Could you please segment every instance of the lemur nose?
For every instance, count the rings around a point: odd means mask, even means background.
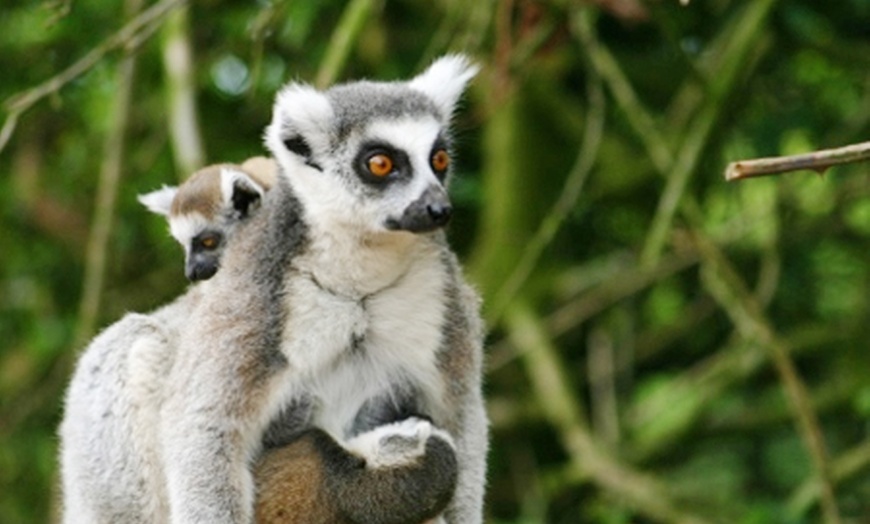
[[[427,212],[434,223],[440,226],[446,224],[449,220],[452,214],[452,206],[448,203],[432,203],[427,206]]]

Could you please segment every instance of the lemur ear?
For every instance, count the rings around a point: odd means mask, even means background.
[[[138,195],[137,200],[152,212],[164,216],[169,216],[172,202],[178,190],[177,186],[168,186],[164,185],[161,189],[144,194]]]
[[[276,159],[284,159],[290,154],[300,158],[305,164],[320,169],[316,159],[318,151],[325,151],[329,145],[329,128],[333,115],[332,108],[326,96],[309,85],[297,83],[290,83],[279,92],[274,105],[272,123],[267,127],[265,139],[266,145]]]
[[[231,205],[237,218],[241,219],[247,217],[259,207],[265,190],[253,178],[243,171],[227,167],[221,168],[221,189],[223,197],[225,203]]]
[[[414,78],[409,83],[410,87],[426,94],[435,104],[444,120],[449,120],[454,110],[456,103],[470,80],[478,73],[479,67],[471,62],[465,55],[447,55],[437,60],[422,73]]]
[[[260,156],[249,158],[240,164],[241,170],[251,175],[253,179],[259,182],[265,191],[269,190],[274,184],[278,171],[278,167],[275,161],[271,158]]]

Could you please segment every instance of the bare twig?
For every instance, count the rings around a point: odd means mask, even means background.
[[[654,478],[634,470],[611,456],[596,443],[588,428],[581,410],[581,402],[572,391],[563,372],[564,366],[558,361],[557,351],[548,338],[542,323],[522,300],[516,300],[505,313],[505,325],[513,342],[522,349],[523,360],[535,393],[547,419],[558,431],[564,446],[570,457],[570,467],[574,478],[586,477],[605,490],[616,495],[637,512],[661,521],[688,524],[698,524],[709,522],[705,518],[681,508],[672,498],[665,487]]]
[[[777,335],[763,313],[760,305],[719,249],[704,237],[697,235],[695,239],[699,250],[705,256],[702,277],[706,287],[730,317],[736,329],[745,339],[755,341],[767,350],[782,383],[783,388],[792,408],[797,427],[814,465],[821,488],[821,503],[826,523],[833,524],[841,522],[833,484],[830,461],[819,422],[806,387],[799,375],[790,354],[790,349],[785,341]]]
[[[541,223],[510,275],[494,296],[489,322],[494,325],[509,303],[513,300],[536,266],[543,252],[553,239],[559,228],[576,204],[586,180],[594,165],[601,140],[605,118],[605,104],[600,81],[594,74],[588,85],[588,113],[582,142],[574,165],[567,177],[560,195]]]
[[[80,346],[94,333],[96,325],[104,279],[109,239],[122,166],[125,136],[129,117],[136,62],[136,55],[129,54],[120,62],[117,74],[117,89],[113,105],[112,119],[105,138],[103,157],[92,225],[86,252],[86,261],[83,288],[75,339],[76,348]],[[140,8],[142,0],[127,0],[126,11],[134,15]]]
[[[671,156],[663,139],[659,137],[650,117],[640,104],[615,62],[592,58],[624,113],[633,115],[628,119],[647,148],[656,167],[664,175],[668,175],[669,181],[657,212],[657,225],[651,229],[642,258],[648,264],[654,264],[659,257],[664,240],[665,226],[669,228],[678,203],[682,204],[681,211],[692,224],[702,224],[702,217],[699,206],[691,194],[685,193],[686,182],[708,137],[710,128],[701,126],[702,137],[689,135],[676,161],[671,162]],[[795,418],[822,483],[822,504],[827,522],[839,522],[839,513],[828,473],[830,466],[820,428],[814,412],[806,400],[806,392],[782,343],[773,333],[763,316],[759,315],[747,315],[753,322],[749,324],[754,329],[763,327],[761,334],[769,335],[779,344],[772,348],[774,364],[780,372],[780,378],[793,404]],[[774,1],[767,0],[748,7],[739,40],[727,55],[732,53],[738,57],[746,52],[746,43],[752,41],[751,34],[769,11]],[[699,113],[695,123],[700,125],[713,119],[717,111],[708,104],[719,104],[715,95]],[[721,270],[735,277],[731,283],[745,290],[745,286],[728,261],[719,256]],[[714,252],[719,251],[699,230],[694,234]],[[736,291],[724,283],[718,290],[724,297]],[[585,46],[592,52],[606,53],[604,46]],[[743,295],[757,307],[759,303],[746,291]],[[585,38],[595,40],[594,32],[588,31]],[[582,30],[583,24],[574,24]],[[733,80],[734,70],[728,76]]]
[[[740,75],[747,71],[747,64],[754,53],[758,52],[757,42],[764,34],[764,24],[776,0],[760,0],[746,5],[744,12],[734,26],[734,32],[722,49],[723,59],[715,74],[716,84],[710,88],[707,99],[691,124],[668,175],[641,254],[641,265],[650,265],[661,256],[681,198],[686,192],[690,178],[695,171],[704,147],[708,143],[710,135],[723,110],[722,98],[729,92]]]
[[[129,47],[132,42],[136,42],[140,33],[153,27],[153,23],[164,16],[174,8],[187,2],[187,0],[162,0],[149,8],[143,11],[120,29],[62,72],[39,85],[9,97],[3,104],[3,108],[8,113],[0,134],[0,153],[4,150],[15,129],[19,116],[46,97],[57,92],[70,82],[95,66],[106,54],[117,49]]]
[[[847,480],[870,468],[870,440],[865,440],[864,442],[842,454],[833,461],[831,472],[834,481],[839,483]],[[796,520],[800,520],[804,515],[823,494],[823,487],[817,479],[809,479],[800,486],[793,494],[788,504],[789,512],[794,516]]]
[[[330,39],[329,45],[315,79],[315,85],[320,88],[325,88],[336,80],[344,66],[356,41],[374,9],[376,0],[352,0],[347,5]]]
[[[788,156],[772,157],[738,161],[728,164],[725,173],[725,180],[731,181],[777,174],[801,170],[812,170],[822,175],[829,167],[843,164],[860,162],[870,160],[870,141],[857,144],[808,153]]]
[[[172,141],[177,176],[180,181],[204,164],[205,154],[197,117],[197,109],[195,93],[195,78],[193,62],[193,52],[190,40],[189,17],[188,8],[184,7],[171,14],[164,25],[163,61],[167,76],[167,102],[169,117],[169,130]]]

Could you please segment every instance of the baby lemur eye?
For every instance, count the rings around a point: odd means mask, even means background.
[[[387,154],[379,153],[368,158],[366,165],[369,172],[376,177],[385,177],[393,172],[394,164],[393,160]]]
[[[432,155],[430,160],[431,166],[435,172],[441,174],[445,172],[449,168],[450,162],[450,157],[448,153],[445,149],[437,149]]]
[[[199,238],[198,242],[201,247],[208,250],[216,249],[220,244],[221,239],[220,235],[214,234],[209,234],[211,235],[206,235]]]

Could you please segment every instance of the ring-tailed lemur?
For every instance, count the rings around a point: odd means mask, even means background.
[[[178,346],[157,389],[156,425],[138,427],[139,441],[114,443],[135,462],[152,453],[161,483],[152,489],[112,482],[112,470],[102,478],[123,495],[140,494],[142,506],[168,505],[172,522],[249,522],[253,514],[254,482],[247,465],[258,455],[267,425],[302,398],[310,405],[309,424],[321,428],[344,447],[352,444],[367,429],[392,422],[390,413],[409,397],[413,403],[412,412],[431,418],[432,424],[447,431],[457,447],[458,487],[443,516],[448,523],[481,522],[487,443],[487,423],[481,392],[482,329],[477,295],[463,282],[461,271],[440,230],[451,213],[444,185],[450,166],[448,125],[456,101],[475,71],[463,57],[444,57],[411,82],[344,84],[323,92],[292,83],[279,94],[266,142],[282,170],[273,188],[263,197],[263,210],[242,224],[223,255],[222,266],[185,320]],[[386,403],[394,409],[371,408]]]
[[[255,476],[258,487],[257,523],[306,524],[352,522],[419,523],[444,509],[455,487],[456,465],[451,439],[425,421],[411,417],[398,422],[373,428],[347,444],[349,448],[364,447],[364,453],[348,453],[323,431],[311,430],[296,436],[303,428],[300,420],[277,421],[278,429],[267,434],[265,453],[259,460]],[[138,198],[150,210],[166,217],[173,235],[185,249],[187,257],[186,271],[191,280],[207,280],[218,270],[221,252],[238,223],[255,211],[260,198],[274,182],[278,166],[270,158],[254,157],[239,165],[223,164],[203,168],[178,187],[167,186]],[[146,322],[149,329],[160,330],[167,327],[154,324],[156,319],[137,316],[129,322],[136,333]],[[161,339],[168,341],[171,335],[166,328]],[[212,245],[202,245],[207,238],[216,239]],[[366,462],[363,456],[369,457],[367,467],[359,467]]]

